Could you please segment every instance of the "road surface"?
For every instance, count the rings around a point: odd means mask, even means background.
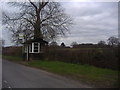
[[[2,82],[3,88],[89,88],[89,86],[82,84],[79,82],[65,78],[66,77],[59,76],[45,71],[29,67],[15,63],[5,60],[1,60],[4,62],[2,63],[3,69],[3,75]]]

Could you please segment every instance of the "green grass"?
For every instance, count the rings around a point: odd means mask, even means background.
[[[109,69],[105,69],[92,66],[87,65],[73,64],[67,63],[56,61],[36,61],[24,62],[22,61],[22,64],[33,67],[45,70],[51,72],[61,75],[63,75],[69,78],[75,79],[83,82],[87,84],[90,84],[95,86],[96,87],[117,87],[118,73],[118,71],[113,70]],[[6,57],[4,58],[14,61],[16,60],[17,61],[23,60],[22,59],[22,58],[10,56],[5,56],[2,58]]]
[[[16,61],[17,62],[22,61],[22,58],[21,57],[13,56],[4,56],[3,54],[2,58],[7,59],[12,61]]]
[[[71,77],[75,79],[77,79],[86,83],[91,84],[89,83],[96,85],[94,86],[104,87],[108,87],[113,86],[114,88],[114,85],[118,79],[117,74],[118,76],[118,72],[116,71],[115,71],[108,69],[97,68],[97,67],[86,65],[80,65],[67,63],[56,61],[32,61],[27,63],[26,64],[26,65],[42,69],[52,72],[62,75],[69,77]]]

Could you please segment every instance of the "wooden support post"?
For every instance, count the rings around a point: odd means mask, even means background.
[[[23,43],[22,50],[22,56],[24,62],[25,59],[25,47]]]
[[[29,45],[27,45],[27,61],[29,61]]]

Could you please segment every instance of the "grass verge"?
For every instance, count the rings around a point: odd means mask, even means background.
[[[22,58],[21,57],[11,56],[4,56],[3,54],[2,58],[12,61],[19,62],[23,61],[22,60]]]
[[[92,66],[86,65],[75,64],[67,63],[56,61],[44,61],[46,60],[42,61],[38,60],[34,61],[26,62],[25,61],[23,62],[22,58],[18,57],[8,56],[3,56],[3,58],[13,61],[24,64],[25,65],[41,69],[51,72],[61,75],[66,76],[66,77],[78,80],[82,82],[90,85],[96,87],[100,87],[98,88],[103,87],[101,88],[110,87],[117,87],[118,85],[118,71],[113,70],[109,69],[105,69]]]

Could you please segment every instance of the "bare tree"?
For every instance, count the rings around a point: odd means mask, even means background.
[[[61,45],[61,47],[65,47],[66,46],[64,42],[62,42]]]
[[[58,43],[55,41],[53,41],[48,45],[53,46],[58,46]]]
[[[98,42],[98,45],[102,46],[106,45],[106,42],[101,40],[101,41]]]
[[[109,39],[108,37],[108,45],[115,46],[117,46],[119,43],[119,39],[113,36],[112,35]]]
[[[76,42],[72,42],[71,45],[73,47],[78,45],[78,43]]]
[[[72,19],[66,14],[65,13],[63,8],[62,8],[60,3],[56,2],[48,2],[50,1],[45,2],[42,0],[38,2],[33,2],[30,0],[28,1],[30,2],[17,2],[9,3],[12,5],[20,9],[16,12],[10,15],[9,14],[4,12],[3,15],[3,23],[5,23],[7,28],[12,32],[13,41],[16,41],[14,42],[19,43],[19,37],[18,39],[19,33],[24,33],[24,39],[27,40],[31,39],[32,38],[40,38],[44,39],[49,40],[56,38],[59,35],[65,35],[66,31],[70,30],[69,29],[69,27],[72,23]]]

